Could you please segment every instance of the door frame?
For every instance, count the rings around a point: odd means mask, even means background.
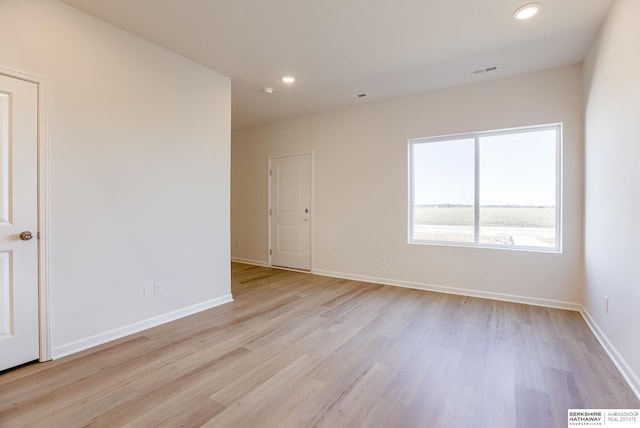
[[[272,249],[272,218],[271,214],[272,206],[272,177],[271,173],[272,167],[272,160],[282,158],[304,156],[310,156],[310,196],[310,237],[309,241],[310,261],[310,268],[309,272],[314,273],[315,223],[315,205],[314,200],[315,178],[314,167],[315,169],[314,152],[312,149],[310,152],[306,152],[293,154],[269,155],[268,160],[267,177],[268,197],[266,214],[267,216],[268,242],[267,254],[268,266],[273,268],[272,261],[272,255],[270,249]],[[298,271],[297,269],[282,267],[278,266],[279,269],[292,270]],[[306,270],[302,272],[308,272]]]
[[[49,233],[50,217],[50,152],[48,79],[42,76],[6,67],[0,66],[0,74],[8,77],[25,81],[36,84],[37,88],[37,173],[37,212],[38,222],[37,226],[38,240],[38,291],[39,337],[39,362],[52,360],[50,322],[50,241]]]

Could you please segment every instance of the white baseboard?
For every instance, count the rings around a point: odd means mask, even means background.
[[[269,263],[268,262],[253,260],[249,259],[237,258],[232,257],[231,260],[232,262],[236,262],[238,263],[252,265],[264,267],[270,267]]]
[[[224,296],[160,315],[140,321],[118,328],[82,339],[58,346],[54,347],[52,351],[52,355],[53,359],[58,359],[108,342],[163,324],[233,301],[233,295],[229,294]]]
[[[640,379],[636,373],[632,370],[598,325],[588,311],[583,307],[581,307],[580,312],[586,323],[594,335],[603,347],[606,352],[626,381],[638,399],[640,401]]]
[[[511,302],[551,308],[580,311],[581,305],[577,303],[523,296],[469,289],[406,281],[384,278],[350,274],[339,272],[320,270],[314,270],[312,273],[319,275],[373,283],[387,285],[430,291],[443,293]]]

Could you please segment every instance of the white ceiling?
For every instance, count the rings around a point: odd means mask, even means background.
[[[107,0],[63,0],[64,2],[160,45],[232,78],[232,122],[235,129],[336,108],[483,80],[510,76],[580,62],[611,6],[613,0],[537,0],[543,5],[540,14],[528,21],[515,21],[513,11],[528,0]],[[283,74],[293,74],[299,79],[294,85],[286,86],[278,80]],[[497,65],[498,72],[471,75],[470,70]],[[260,90],[269,85],[276,90],[270,96]],[[350,98],[359,93],[369,94],[364,100]]]

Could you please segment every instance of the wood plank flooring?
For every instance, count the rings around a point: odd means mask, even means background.
[[[567,427],[567,408],[640,408],[640,404],[579,315],[573,312],[370,284],[252,266],[232,264],[232,290],[236,301],[57,361],[23,367],[0,375],[0,427],[199,427]]]

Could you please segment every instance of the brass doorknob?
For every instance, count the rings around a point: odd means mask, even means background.
[[[21,240],[28,241],[26,240],[30,240],[33,238],[33,234],[31,232],[27,231],[22,231],[19,236]]]

